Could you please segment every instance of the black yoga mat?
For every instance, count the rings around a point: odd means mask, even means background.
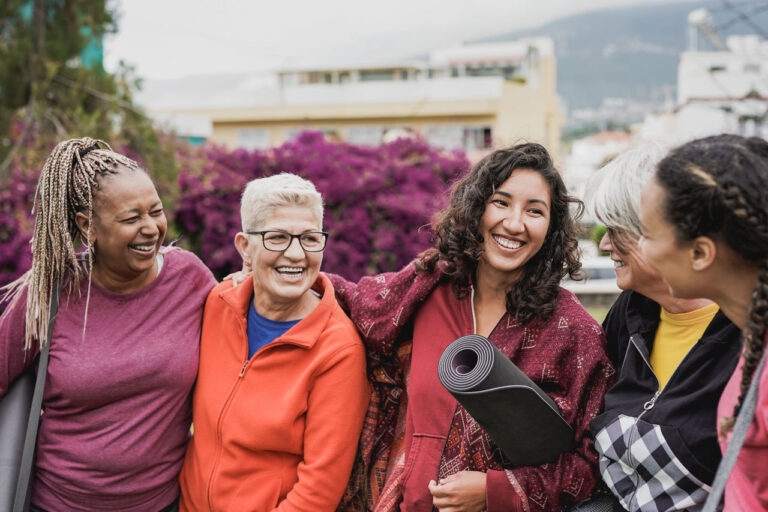
[[[444,350],[438,365],[438,377],[443,385],[479,424],[499,447],[512,467],[539,465],[556,460],[561,453],[572,450],[573,443],[573,430],[560,414],[555,402],[487,339],[479,335],[468,335],[457,339]]]

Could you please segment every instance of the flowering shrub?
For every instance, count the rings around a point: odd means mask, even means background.
[[[30,267],[32,259],[30,242],[34,228],[33,221],[30,215],[37,181],[37,173],[23,173],[19,167],[14,167],[10,183],[6,186],[0,187],[0,286],[7,284],[18,277]]]
[[[326,142],[321,133],[305,132],[293,141],[267,151],[228,150],[214,145],[196,149],[183,145],[176,146],[176,161],[180,169],[176,183],[158,183],[169,213],[169,238],[180,237],[179,244],[195,252],[220,278],[240,268],[241,260],[233,245],[234,236],[240,229],[239,200],[246,183],[253,179],[285,171],[295,173],[312,181],[325,199],[324,229],[331,234],[324,256],[323,270],[340,274],[355,280],[366,274],[398,269],[430,245],[431,231],[427,228],[431,215],[446,204],[449,185],[468,169],[469,163],[461,153],[439,151],[418,140],[402,139],[376,147]],[[12,281],[30,267],[33,223],[30,215],[39,169],[22,172],[22,164],[14,167],[10,181],[0,186],[0,286]]]
[[[449,185],[467,170],[469,165],[463,154],[439,152],[420,140],[401,139],[375,148],[327,142],[320,133],[304,132],[296,140],[265,152],[240,150],[228,151],[218,147],[205,148],[204,154],[186,154],[181,164],[175,221],[183,237],[180,243],[196,252],[217,275],[222,276],[241,268],[241,260],[233,245],[234,236],[240,229],[239,200],[246,183],[253,179],[283,172],[292,172],[312,181],[325,199],[324,229],[331,234],[324,256],[323,270],[340,274],[354,280],[366,274],[394,270],[406,264],[418,253],[429,246],[431,234],[428,225],[431,215],[446,204]]]

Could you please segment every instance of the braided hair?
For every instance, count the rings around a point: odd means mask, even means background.
[[[724,419],[720,425],[722,436],[731,431],[763,352],[768,318],[768,195],[768,142],[759,138],[747,138],[736,135],[719,135],[692,141],[674,150],[658,164],[656,178],[667,193],[662,215],[672,225],[678,242],[687,242],[699,236],[716,237],[742,258],[759,266],[758,277],[752,294],[745,334],[744,365],[739,397],[732,416]]]
[[[42,169],[36,190],[32,213],[36,215],[33,236],[31,242],[33,256],[31,269],[15,281],[6,286],[6,298],[17,299],[26,286],[27,292],[25,335],[25,349],[30,349],[34,339],[42,345],[45,339],[52,295],[56,287],[65,282],[65,278],[69,278],[71,289],[77,289],[86,271],[90,279],[90,270],[93,264],[90,235],[94,195],[99,189],[99,179],[107,175],[116,174],[122,167],[134,170],[139,168],[135,161],[114,152],[105,141],[86,138],[66,140],[57,145],[47,159]],[[87,272],[78,262],[77,248],[82,245],[86,246],[88,258]],[[87,233],[82,237],[76,221],[77,213],[84,213],[88,219]]]

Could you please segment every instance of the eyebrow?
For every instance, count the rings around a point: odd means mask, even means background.
[[[539,203],[546,207],[549,210],[549,206],[547,202],[541,199],[539,199],[533,198],[535,199],[530,199],[526,202],[531,203]],[[512,195],[503,191],[497,190],[494,193],[494,195],[498,194],[510,199],[512,199]]]

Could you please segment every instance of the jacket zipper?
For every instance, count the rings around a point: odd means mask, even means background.
[[[210,475],[208,486],[208,496],[209,510],[215,510],[213,504],[213,485],[223,446],[222,427],[224,418],[228,409],[231,404],[249,363],[247,343],[246,341],[245,359],[237,378],[228,396],[217,420],[216,431],[217,447],[212,469]],[[245,332],[241,321],[241,335]]]
[[[632,456],[631,448],[632,444],[639,420],[649,411],[654,407],[658,399],[664,390],[660,388],[660,382],[651,365],[649,360],[645,356],[638,346],[635,335],[630,336],[630,342],[638,352],[657,382],[657,389],[651,399],[645,402],[643,406],[643,412],[635,418],[635,424],[630,433],[630,437],[628,445],[628,458],[630,463],[630,467],[635,468],[635,462]],[[669,384],[694,348],[699,339],[688,351],[672,373],[667,381],[667,385],[664,389],[667,389]],[[638,482],[636,482],[634,491],[628,503],[629,510],[632,510],[632,503],[636,496]]]
[[[218,443],[215,457],[208,486],[208,496],[209,510],[213,511],[214,509],[212,500],[213,498],[212,492],[215,475],[220,459],[221,452],[223,447],[222,430],[223,421],[228,409],[231,404],[249,365],[258,355],[270,347],[265,346],[257,352],[248,360],[248,350],[246,341],[245,358],[237,379],[228,396],[217,421],[216,433]],[[241,324],[242,333],[247,341],[247,335]],[[268,345],[276,346],[273,341]]]

